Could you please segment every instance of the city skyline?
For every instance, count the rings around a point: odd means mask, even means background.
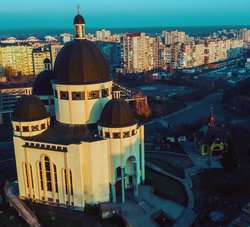
[[[135,2],[122,0],[116,5],[114,0],[102,1],[98,0],[88,1],[82,1],[54,0],[53,3],[47,0],[35,3],[30,0],[25,0],[21,2],[16,0],[12,1],[3,0],[0,12],[0,21],[2,29],[16,29],[39,28],[70,28],[73,22],[69,19],[76,13],[76,6],[79,2],[81,6],[80,12],[85,18],[88,27],[93,28],[110,27],[108,28],[127,27],[160,27],[183,26],[226,26],[235,25],[242,26],[250,24],[250,17],[248,10],[250,6],[250,2],[246,0],[231,1],[229,0],[214,0],[207,2],[203,2],[195,0],[182,0],[175,2],[168,0],[158,0],[155,2],[148,0],[143,1],[139,0]]]

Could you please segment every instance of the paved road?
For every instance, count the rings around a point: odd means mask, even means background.
[[[216,92],[201,100],[201,101],[189,104],[187,107],[179,111],[173,113],[163,118],[170,124],[175,125],[188,124],[196,121],[200,118],[205,117],[209,117],[210,108],[213,107],[217,122],[218,121],[225,121],[227,117],[231,117],[231,114],[226,111],[222,108],[220,103],[221,101],[222,96],[222,92]],[[162,120],[161,118],[158,118],[153,120],[145,125],[146,127]]]

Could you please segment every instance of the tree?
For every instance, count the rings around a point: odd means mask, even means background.
[[[6,77],[7,81],[10,82],[14,79],[16,75],[14,69],[11,68],[13,67],[8,66],[4,68],[3,69],[3,76]]]

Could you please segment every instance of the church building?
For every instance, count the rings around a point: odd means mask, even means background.
[[[136,197],[138,193],[138,187],[145,179],[144,146],[144,127],[136,120],[128,103],[121,99],[119,91],[112,91],[112,82],[110,78],[108,66],[103,54],[93,43],[85,39],[85,22],[83,17],[79,14],[74,18],[75,40],[68,43],[61,49],[55,62],[54,71],[51,67],[49,60],[45,61],[46,69],[37,78],[33,87],[33,95],[25,96],[18,101],[13,112],[12,121],[14,133],[14,146],[20,198],[29,199],[39,202],[61,206],[68,206],[76,210],[83,210],[86,204],[98,204],[104,202],[125,202],[125,190],[132,189]]]
[[[195,133],[194,138],[194,144],[198,152],[203,156],[211,156],[222,155],[225,150],[225,148],[227,145],[228,132],[226,128],[217,126],[216,124],[215,115],[213,111],[213,108],[211,108],[208,123],[208,125],[203,126],[199,131]]]

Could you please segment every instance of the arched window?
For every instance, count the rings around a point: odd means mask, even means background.
[[[39,164],[39,168],[40,180],[41,190],[43,190],[43,181],[42,170],[42,166],[40,161]]]
[[[58,192],[58,185],[57,174],[56,165],[54,164],[53,163],[54,173],[55,187],[56,192]]]
[[[43,159],[44,162],[44,167],[42,164],[43,162],[39,162],[39,168],[40,180],[41,190],[44,190],[44,183],[45,183],[47,187],[47,191],[52,191],[52,176],[54,176],[55,190],[55,192],[58,192],[58,186],[57,171],[56,166],[53,162],[52,164],[50,160],[46,155]],[[43,170],[45,173],[45,179],[43,175],[43,174]],[[52,165],[52,169],[51,167]]]
[[[24,163],[23,167],[24,165],[25,177],[26,182],[28,189],[29,187],[34,188],[33,179],[32,169],[31,164]],[[30,171],[30,177],[29,174],[29,169]],[[30,184],[29,182],[31,182],[31,186]]]
[[[48,191],[52,191],[52,182],[51,175],[50,162],[49,158],[46,156],[44,157],[45,169],[46,181],[47,185],[47,189]]]
[[[65,190],[66,194],[70,193],[68,191],[69,186],[68,188],[68,183],[67,172],[65,168],[63,171],[64,175],[63,173],[64,179],[64,183],[65,181],[64,187],[65,185]],[[69,187],[70,185],[71,195],[73,195],[73,188],[72,173],[70,169],[69,172],[69,179],[70,177],[69,182],[70,184]]]

